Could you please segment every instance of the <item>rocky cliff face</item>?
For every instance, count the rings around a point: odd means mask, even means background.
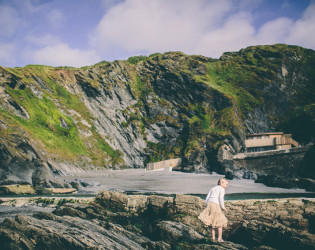
[[[152,55],[148,57],[133,57],[126,61],[102,62],[92,66],[80,68],[54,67],[32,65],[21,68],[0,68],[0,152],[1,158],[0,179],[2,183],[18,182],[57,187],[63,185],[52,176],[61,172],[91,168],[144,167],[146,163],[177,157],[183,158],[182,171],[215,171],[223,173],[233,167],[233,155],[244,150],[245,133],[257,133],[282,129],[286,132],[298,131],[296,139],[303,143],[309,142],[314,135],[314,51],[287,45],[249,47],[238,52],[226,53],[218,60],[199,56],[188,56],[178,52]],[[40,180],[41,173],[45,173],[46,182]],[[301,116],[305,122],[300,124]],[[300,131],[301,126],[306,129]]]

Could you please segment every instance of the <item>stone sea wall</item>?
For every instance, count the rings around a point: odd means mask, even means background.
[[[310,148],[306,147],[304,148],[297,148],[281,150],[277,150],[253,153],[239,154],[233,157],[235,170],[244,169],[255,172],[256,174],[265,175],[274,175],[295,176],[303,160],[305,155]]]
[[[288,188],[300,188],[305,189],[308,191],[315,191],[315,181],[314,181],[310,162],[306,163],[305,158],[309,153],[311,146],[311,144],[301,148],[297,148],[250,153],[239,153],[233,157],[233,163],[227,171],[226,177],[231,179],[236,178],[254,179],[258,182],[264,183],[265,185],[270,186]]]
[[[211,229],[204,226],[197,217],[206,205],[199,197],[184,195],[165,196],[161,195],[132,195],[111,191],[103,191],[98,194],[95,201],[88,204],[74,203],[67,203],[60,206],[52,213],[39,213],[32,216],[17,216],[14,220],[6,219],[0,226],[0,249],[7,249],[95,249],[211,249],[312,249],[315,244],[314,225],[315,202],[311,200],[295,199],[231,201],[225,203],[228,210],[226,214],[229,221],[228,227],[224,231],[225,243],[219,243],[211,240]]]
[[[178,167],[179,169],[181,162],[181,158],[177,158],[175,159],[171,159],[163,161],[156,162],[152,163],[148,163],[146,167],[147,170],[159,170],[165,168],[174,168]]]

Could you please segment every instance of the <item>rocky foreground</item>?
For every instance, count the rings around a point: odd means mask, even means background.
[[[161,196],[128,195],[112,191],[104,191],[99,193],[94,201],[88,204],[72,203],[63,204],[51,213],[42,212],[29,216],[18,215],[14,220],[7,217],[0,226],[0,249],[314,249],[315,241],[315,216],[315,202],[310,200],[296,199],[234,201],[226,202],[228,211],[226,215],[229,221],[229,226],[224,232],[225,243],[220,243],[211,240],[211,230],[204,225],[196,218],[205,206],[204,201],[197,197],[185,195]]]

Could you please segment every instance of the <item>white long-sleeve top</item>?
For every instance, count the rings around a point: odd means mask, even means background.
[[[219,204],[223,210],[225,208],[224,204],[224,200],[225,190],[224,188],[218,185],[212,188],[211,188],[206,198],[206,205],[209,202],[213,202]]]

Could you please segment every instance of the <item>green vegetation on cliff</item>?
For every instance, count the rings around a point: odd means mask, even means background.
[[[17,89],[6,89],[10,95],[14,98],[16,102],[23,106],[27,111],[31,118],[27,121],[18,117],[14,117],[14,120],[22,126],[26,131],[30,132],[32,136],[38,139],[45,144],[46,148],[51,149],[53,153],[68,153],[76,155],[84,154],[85,152],[83,144],[79,137],[77,128],[71,118],[61,113],[55,105],[53,101],[46,96],[39,98],[35,97],[33,93],[27,88],[23,90]],[[66,127],[60,125],[61,121],[65,121]]]
[[[42,143],[52,158],[74,162],[79,162],[82,156],[86,156],[93,160],[93,164],[106,166],[105,158],[111,158],[108,162],[112,162],[113,164],[122,163],[121,153],[112,149],[104,139],[98,134],[97,130],[90,125],[93,118],[84,104],[77,96],[69,92],[61,85],[56,81],[60,80],[54,68],[40,65],[30,65],[23,68],[5,69],[20,79],[19,86],[6,86],[6,90],[18,105],[22,106],[27,112],[30,118],[27,120],[11,114],[2,108],[0,112],[0,117],[12,127],[20,127],[32,138],[36,139]],[[89,138],[81,138],[79,130],[85,131],[92,134]],[[41,91],[40,96],[35,96],[31,89],[34,85]],[[71,110],[75,112],[76,121],[70,116]],[[18,133],[16,129],[13,133]],[[71,71],[73,69],[66,69]]]
[[[281,44],[277,44],[272,46],[254,46],[243,49],[238,52],[229,52],[224,54],[218,62],[209,64],[208,73],[210,76],[210,84],[235,100],[241,111],[243,120],[247,113],[259,105],[268,105],[268,108],[278,103],[280,99],[289,99],[287,107],[283,108],[284,112],[279,116],[275,117],[271,116],[268,117],[273,123],[277,130],[292,134],[300,143],[308,143],[310,139],[315,137],[315,126],[313,118],[315,117],[315,55],[314,51],[295,46]],[[273,89],[280,94],[272,96],[275,99],[270,101],[266,95],[266,89]],[[283,107],[275,107],[280,109]]]
[[[125,61],[101,62],[92,66],[80,68],[60,67],[56,68],[38,65],[29,65],[23,68],[1,68],[2,76],[0,80],[0,95],[3,87],[9,96],[0,101],[0,119],[11,129],[0,129],[7,136],[23,132],[43,145],[52,158],[106,167],[126,165],[141,161],[152,162],[181,156],[190,164],[205,157],[209,161],[215,161],[216,155],[221,146],[228,140],[233,140],[233,130],[238,129],[244,132],[270,132],[262,129],[279,130],[293,134],[294,138],[303,143],[308,143],[315,134],[314,122],[315,112],[315,51],[295,46],[280,44],[271,46],[254,46],[235,52],[225,52],[219,60],[198,56],[188,56],[180,52],[155,53],[149,56],[134,56]],[[23,118],[11,110],[19,110],[19,106],[25,109],[30,118]],[[123,161],[123,158],[129,160],[129,164]],[[134,149],[130,154],[129,149]]]

